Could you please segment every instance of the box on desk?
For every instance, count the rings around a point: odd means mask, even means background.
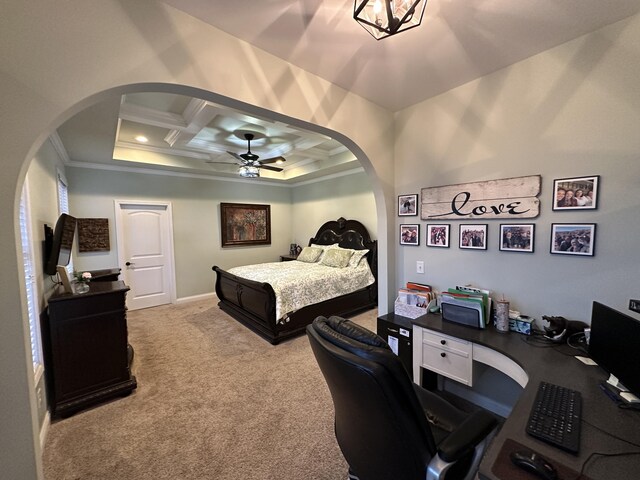
[[[515,318],[509,317],[509,329],[515,332],[527,335],[531,335],[533,330],[533,323],[534,319],[530,317],[524,316],[519,316]]]

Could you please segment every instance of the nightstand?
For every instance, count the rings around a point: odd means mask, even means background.
[[[289,254],[287,255],[281,255],[280,257],[280,261],[283,262],[295,260],[297,259],[297,255],[293,255]]]

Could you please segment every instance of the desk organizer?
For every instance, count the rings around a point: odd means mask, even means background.
[[[427,308],[419,307],[400,302],[397,298],[394,304],[394,314],[409,318],[414,319],[427,314],[428,310]]]

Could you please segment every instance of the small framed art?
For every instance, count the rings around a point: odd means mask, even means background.
[[[534,224],[500,224],[500,241],[499,250],[503,251],[526,252],[530,253],[534,251]]]
[[[565,224],[553,223],[551,231],[551,244],[550,253],[555,254],[593,256],[595,245],[595,234],[596,224],[592,223],[586,224]]]
[[[450,224],[427,224],[426,245],[430,247],[442,247],[447,248],[449,247],[450,233]]]
[[[461,224],[460,227],[459,244],[459,248],[464,249],[472,249],[487,250],[487,232],[488,228],[487,224]]]
[[[553,203],[553,210],[574,210],[597,209],[598,196],[599,176],[590,176],[588,177],[581,177],[558,179],[554,180],[554,187],[553,192],[554,196]]]
[[[420,229],[418,224],[404,224],[400,226],[400,244],[405,245],[418,246],[419,244]]]
[[[398,216],[414,216],[418,214],[417,209],[418,195],[416,194],[398,195]]]

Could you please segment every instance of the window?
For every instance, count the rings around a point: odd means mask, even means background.
[[[31,349],[34,371],[37,374],[39,370],[43,370],[43,366],[39,324],[38,320],[39,314],[36,278],[34,267],[33,243],[32,239],[30,219],[30,212],[27,181],[25,183],[21,196],[19,218],[22,251],[23,267],[25,275],[25,284],[27,295],[27,306],[29,322]]]
[[[68,183],[63,173],[58,169],[57,174],[58,205],[59,214],[64,213],[69,214],[68,190]],[[73,264],[73,259],[71,258],[66,268],[69,276],[72,277],[74,269]]]

